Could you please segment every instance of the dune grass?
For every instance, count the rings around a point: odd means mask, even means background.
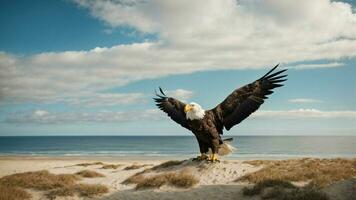
[[[125,167],[124,170],[131,170],[143,168],[144,167],[149,166],[151,165],[145,164],[140,164],[142,165],[138,164],[132,164],[132,165]]]
[[[121,164],[106,164],[102,162],[94,162],[92,163],[82,163],[74,165],[76,166],[80,166],[84,167],[96,165],[102,165],[101,169],[116,169],[121,166],[123,165]]]
[[[121,166],[123,165],[120,164],[106,164],[102,166],[101,169],[116,169]]]
[[[85,167],[95,165],[104,165],[104,163],[100,162],[94,162],[90,163],[81,163],[74,165],[77,166],[81,166]]]
[[[92,197],[101,195],[108,192],[109,190],[106,186],[98,184],[78,184],[71,187],[65,187],[52,190],[46,195],[49,199],[53,199],[58,196],[73,196],[77,194],[80,196],[85,197]]]
[[[28,172],[21,173],[5,176],[0,179],[0,185],[7,186],[13,186],[27,188],[31,188],[41,190],[46,190],[68,186],[73,185],[81,178],[77,176],[72,174],[57,174],[59,175],[49,173],[47,170],[40,170],[42,171]]]
[[[170,161],[164,162],[151,168],[153,170],[163,169],[166,168],[182,164],[185,160],[179,161],[177,160],[174,160]]]
[[[247,196],[255,195],[260,194],[263,189],[270,187],[274,187],[291,188],[296,188],[296,186],[295,186],[289,182],[285,181],[277,180],[267,180],[260,182],[253,186],[254,187],[248,188],[250,187],[245,187],[243,190],[243,194]]]
[[[49,199],[54,199],[58,196],[65,197],[70,196],[74,196],[76,193],[75,187],[73,186],[66,186],[68,187],[63,187],[55,189],[49,191],[46,195]]]
[[[133,175],[128,178],[121,183],[126,185],[129,184],[137,184],[141,182],[145,179],[144,175],[141,174],[143,173],[137,173]]]
[[[157,188],[158,188],[164,185],[169,185],[182,188],[188,188],[193,186],[197,184],[199,181],[197,178],[192,175],[188,173],[180,172],[170,172],[166,173],[163,173],[149,177],[141,179],[138,183],[137,182],[136,189]]]
[[[77,184],[75,188],[77,192],[78,192],[80,196],[89,197],[91,197],[101,195],[107,193],[109,191],[108,187],[100,184]]]
[[[255,166],[265,165],[270,164],[276,161],[274,160],[247,160],[242,163],[245,163]]]
[[[183,188],[187,188],[191,187],[195,185],[199,182],[199,179],[198,179],[187,171],[183,170],[179,172],[167,172],[149,176],[144,176],[143,173],[137,173],[124,181],[123,184],[136,184],[136,189],[158,188],[164,185],[168,185]]]
[[[137,184],[146,181],[147,178],[143,175],[143,174],[151,172],[157,171],[168,168],[174,166],[182,164],[184,161],[185,160],[181,161],[172,160],[174,161],[170,161],[164,162],[151,168],[147,169],[146,169],[131,176],[122,182],[124,184]]]
[[[326,186],[330,184],[340,180],[344,180],[349,178],[356,177],[356,159],[292,159],[290,160],[264,161],[244,161],[250,164],[257,165],[263,165],[264,167],[260,170],[253,173],[248,174],[236,180],[239,181],[248,181],[254,183],[258,183],[269,179],[284,181],[282,180],[295,182],[302,181],[310,182],[309,184],[314,186],[321,187]]]
[[[328,200],[329,198],[323,193],[319,191],[314,187],[303,187],[299,188],[287,181],[275,180],[265,180],[256,184],[252,187],[247,187],[243,188],[243,196],[252,196],[259,195],[262,199],[285,200]]]
[[[76,173],[76,175],[78,175],[82,177],[89,178],[104,177],[106,177],[102,174],[91,170],[83,170]]]
[[[282,195],[276,200],[304,200],[302,199],[309,200],[329,200],[329,197],[325,194],[313,188],[305,187],[307,188],[299,188],[286,193]]]
[[[31,198],[31,195],[25,190],[21,188],[17,187],[10,186],[6,186],[0,185],[0,200],[26,200]]]
[[[47,192],[47,196],[51,199],[57,196],[72,196],[76,194],[80,196],[93,196],[102,194],[108,191],[108,187],[101,185],[97,185],[77,184],[77,180],[78,181],[82,179],[78,175],[74,174],[53,174],[45,170],[40,170],[42,171],[29,172],[14,174],[2,177],[0,180],[0,200],[5,200],[10,193],[14,193],[11,195],[19,195],[23,196],[22,200],[27,198],[26,192],[23,188],[40,190]],[[20,192],[11,192],[15,190]],[[16,199],[15,197],[9,199]],[[90,173],[91,175],[94,173]]]

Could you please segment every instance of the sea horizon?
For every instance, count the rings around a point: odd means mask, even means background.
[[[75,156],[88,156],[115,157],[122,158],[133,157],[137,158],[144,157],[160,158],[164,159],[175,158],[190,158],[199,154],[198,146],[194,136],[175,136],[171,135],[161,136],[157,135],[143,136],[111,136],[107,135],[97,136],[72,136],[0,136],[0,156],[62,156],[66,157]],[[338,157],[349,158],[356,158],[356,136],[277,136],[256,135],[252,136],[227,136],[223,138],[233,138],[232,144],[236,149],[233,153],[227,156],[226,159],[278,159],[311,157],[316,158],[334,158]]]

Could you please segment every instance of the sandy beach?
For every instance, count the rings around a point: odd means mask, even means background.
[[[262,173],[272,163],[279,167],[284,162],[287,168],[289,164],[301,163],[323,165],[330,162],[330,166],[337,165],[344,165],[350,168],[345,168],[347,174],[332,181],[332,184],[328,183],[323,188],[329,187],[324,193],[332,190],[333,199],[345,199],[337,192],[351,189],[345,193],[351,196],[356,195],[351,191],[356,187],[355,180],[355,176],[356,170],[355,159],[329,159],[320,160],[310,159],[267,161],[224,160],[219,163],[209,163],[205,161],[200,162],[189,160],[181,160],[173,161],[143,158],[141,159],[106,157],[13,157],[0,157],[0,177],[4,177],[15,174],[45,170],[52,174],[77,174],[81,171],[97,172],[101,176],[85,176],[78,180],[78,184],[105,185],[109,190],[100,195],[84,196],[74,194],[67,196],[48,196],[48,190],[41,190],[30,188],[24,188],[31,195],[31,199],[64,199],[68,200],[73,199],[146,199],[205,199],[260,199],[259,195],[247,196],[243,194],[243,187],[252,187],[254,180],[254,176],[263,177],[264,175],[253,174],[256,173]],[[299,186],[305,185],[311,181],[292,181],[294,185]],[[337,187],[330,187],[330,185],[340,182],[345,179],[349,182],[337,185]],[[188,179],[180,180],[181,177],[188,177]],[[154,183],[158,180],[164,180],[158,183]],[[247,179],[240,179],[247,176]],[[166,177],[176,177],[172,179]],[[334,173],[331,169],[330,173]]]

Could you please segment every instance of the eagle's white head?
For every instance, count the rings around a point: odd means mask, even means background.
[[[203,119],[205,114],[205,110],[203,110],[201,106],[198,104],[194,102],[191,103],[186,105],[184,109],[184,111],[186,114],[186,118],[190,120]]]

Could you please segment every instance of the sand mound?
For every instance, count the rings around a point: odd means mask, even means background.
[[[207,161],[200,161],[184,160],[182,161],[169,161],[145,170],[135,174],[127,179],[122,183],[127,184],[136,184],[140,185],[140,183],[150,180],[155,177],[161,177],[166,174],[189,174],[194,176],[198,181],[199,185],[226,184],[230,183],[247,173],[253,172],[259,169],[259,167],[254,167],[248,164],[246,164],[236,161],[226,161],[222,163],[211,163]],[[162,184],[159,185],[162,186]]]

